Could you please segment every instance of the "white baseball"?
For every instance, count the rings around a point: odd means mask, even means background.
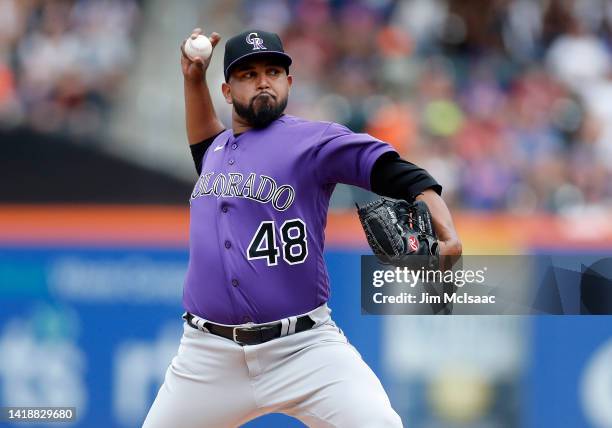
[[[184,49],[188,57],[193,60],[194,58],[199,57],[203,60],[207,60],[210,56],[212,52],[212,46],[210,41],[208,37],[202,35],[198,35],[194,40],[190,36],[186,41]]]

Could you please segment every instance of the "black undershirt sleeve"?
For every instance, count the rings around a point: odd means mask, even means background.
[[[199,176],[201,174],[203,158],[204,155],[209,146],[210,146],[216,137],[222,133],[225,129],[224,130],[215,135],[200,142],[195,144],[190,145],[191,152],[194,162],[196,170]]]
[[[372,169],[371,176],[371,190],[379,195],[390,197],[396,199],[402,199],[412,202],[421,193],[425,190],[431,188],[441,196],[442,188],[437,182],[427,171],[401,158],[397,152],[386,152],[377,159]]]

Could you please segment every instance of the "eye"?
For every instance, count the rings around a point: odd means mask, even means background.
[[[278,76],[280,74],[280,70],[277,68],[273,68],[268,71],[269,74],[273,76]]]
[[[255,76],[255,72],[253,71],[245,71],[241,73],[239,75],[241,79],[250,79],[254,77]]]

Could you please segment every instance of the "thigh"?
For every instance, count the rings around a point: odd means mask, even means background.
[[[284,361],[262,376],[265,381],[257,391],[264,394],[266,404],[276,406],[283,412],[299,419],[311,427],[350,427],[385,428],[402,426],[401,420],[391,406],[387,395],[378,379],[359,354],[333,324],[318,327],[313,334],[299,337],[301,333],[294,336],[293,352],[288,352]]]
[[[259,415],[255,404],[241,347],[228,340],[204,333],[186,326],[177,355],[173,359],[166,372],[165,379],[142,427],[148,428],[168,428],[235,427]]]

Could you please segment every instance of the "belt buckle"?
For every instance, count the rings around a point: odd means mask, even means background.
[[[237,335],[238,337],[238,331],[251,330],[256,330],[258,329],[254,328],[251,327],[255,324],[252,322],[248,322],[250,323],[246,323],[247,327],[234,327],[232,330],[232,338],[234,342],[238,344],[242,345],[246,344],[243,342],[238,340]]]
[[[232,337],[233,341],[241,345],[249,345],[254,343],[243,342],[238,339],[238,334],[240,331],[245,332],[258,332],[260,333],[274,328],[274,325],[269,325],[254,327],[254,323],[247,323],[247,327],[234,327],[232,331]],[[256,343],[263,343],[270,339],[262,340]]]
[[[241,343],[237,338],[237,332],[240,327],[234,327],[232,330],[232,338],[235,343],[242,345],[242,341]]]

